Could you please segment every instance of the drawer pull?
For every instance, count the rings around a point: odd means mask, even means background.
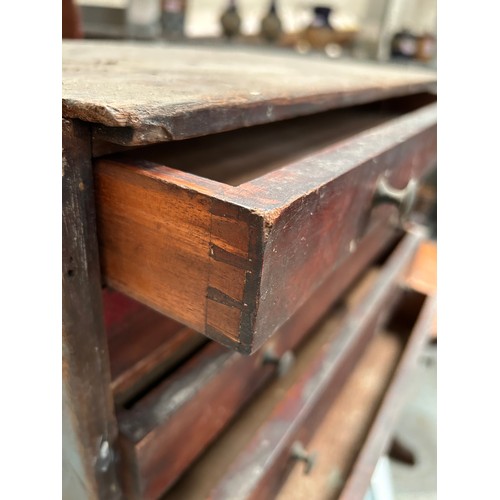
[[[398,209],[399,215],[399,219],[401,223],[405,221],[413,209],[417,197],[418,181],[412,178],[408,183],[405,188],[399,189],[392,187],[383,175],[378,181],[374,201],[375,205],[387,203],[395,205]]]
[[[271,364],[276,366],[278,374],[281,377],[286,375],[294,364],[295,357],[292,351],[288,350],[284,352],[281,356],[277,355],[273,348],[269,348],[263,352],[263,365]]]
[[[293,459],[304,462],[304,473],[307,475],[312,471],[316,463],[317,457],[317,452],[310,453],[306,451],[301,442],[297,441],[293,443],[291,450],[291,455]]]

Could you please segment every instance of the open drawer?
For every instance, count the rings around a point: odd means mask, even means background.
[[[418,181],[436,161],[436,106],[432,103],[405,113],[401,106],[377,104],[333,111],[204,137],[162,144],[96,160],[95,165],[99,238],[104,279],[110,286],[205,335],[244,354],[253,353],[289,319],[365,239],[382,225],[389,226],[410,213]],[[397,206],[385,207],[379,205],[386,202]]]

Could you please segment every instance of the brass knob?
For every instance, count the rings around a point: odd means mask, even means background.
[[[398,209],[399,219],[401,223],[407,219],[413,208],[417,197],[418,183],[416,179],[410,179],[410,180],[404,189],[399,189],[392,187],[389,183],[386,177],[382,176],[378,181],[374,199],[374,205],[377,205],[387,203],[395,205]]]
[[[294,354],[290,351],[285,351],[280,357],[273,348],[269,348],[264,351],[263,358],[263,365],[272,364],[276,366],[279,377],[286,375],[294,364],[295,359]]]
[[[317,457],[317,452],[310,453],[306,451],[301,442],[297,441],[293,443],[291,450],[291,455],[293,459],[304,462],[304,473],[307,475],[312,471],[316,463]]]

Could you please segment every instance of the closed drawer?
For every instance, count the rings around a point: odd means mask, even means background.
[[[209,343],[153,388],[119,411],[118,418],[123,455],[121,462],[127,486],[127,496],[131,498],[152,499],[157,498],[173,484],[191,466],[193,462],[223,431],[247,402],[277,374],[285,375],[293,355],[312,327],[327,313],[331,306],[363,272],[366,268],[387,250],[387,246],[395,244],[386,232],[377,232],[373,237],[364,241],[357,252],[348,258],[345,264],[337,270],[281,328],[276,337],[268,340],[260,352],[250,357],[228,350],[214,342]],[[362,285],[356,285],[348,296],[359,296],[358,288]]]
[[[381,325],[386,321],[401,295],[401,285],[418,246],[419,237],[410,233],[399,245],[362,299],[352,310],[342,324],[338,332],[313,361],[307,371],[292,387],[237,458],[209,496],[214,499],[252,499],[273,498],[294,463],[295,443],[305,445],[354,370],[358,361],[371,343]],[[312,467],[312,461],[305,467]]]
[[[389,226],[397,208],[373,206],[381,185],[402,189],[421,177],[436,160],[436,108],[433,103],[409,113],[381,112],[368,106],[325,113],[314,118],[301,118],[208,137],[189,140],[95,161],[100,249],[104,276],[108,284],[224,345],[246,354],[254,352],[290,318],[364,239],[380,225]],[[407,209],[413,192],[409,188],[399,200]]]
[[[386,324],[403,293],[401,287],[418,243],[418,236],[408,235],[379,270],[370,272],[346,298],[346,309],[334,311],[308,341],[298,355],[296,368],[289,378],[269,388],[253,403],[165,497],[166,499],[187,498],[199,499],[248,498],[266,499],[275,497],[295,464],[292,454],[295,442],[299,441],[306,447],[310,438],[341,392],[367,351],[379,335],[381,326]],[[403,334],[396,343],[401,353],[406,342]],[[396,358],[384,356],[387,362]],[[386,373],[392,373],[392,368],[386,368]],[[391,347],[390,355],[395,354],[395,349]]]

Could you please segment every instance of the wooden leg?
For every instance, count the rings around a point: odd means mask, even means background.
[[[63,156],[62,160],[63,214],[62,228],[63,254],[62,285],[63,300],[63,498],[68,500],[91,499],[115,500],[122,497],[115,466],[117,455],[116,449],[117,427],[110,387],[110,371],[103,319],[99,260],[96,231],[91,154],[91,140],[88,126],[78,121],[63,120]]]

